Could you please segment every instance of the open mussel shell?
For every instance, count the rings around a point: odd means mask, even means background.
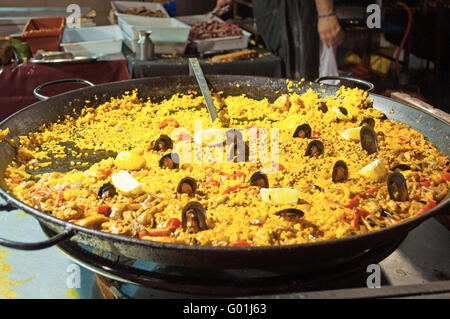
[[[377,138],[376,134],[372,128],[368,126],[362,126],[360,132],[360,136],[362,148],[367,151],[369,155],[373,153],[375,153],[379,151],[379,147]]]
[[[284,209],[279,211],[275,213],[275,215],[281,216],[285,214],[290,214],[295,215],[301,217],[305,216],[304,215],[304,212],[298,209],[292,208],[287,208],[289,209]]]
[[[227,129],[226,132],[226,141],[227,145],[235,144],[236,143],[243,140],[243,135],[240,129]]]
[[[359,126],[368,126],[373,129],[375,128],[375,120],[372,118],[365,118],[360,122]]]
[[[294,138],[311,138],[311,134],[312,130],[310,126],[309,125],[305,123],[306,124],[299,125],[296,129],[293,135]]]
[[[170,153],[165,155],[159,160],[159,165],[161,168],[165,168],[174,169],[179,168],[180,159],[178,154],[174,153]]]
[[[233,143],[230,148],[227,156],[228,162],[245,162],[249,160],[250,149],[249,148],[248,144],[243,141],[240,142],[234,143]]]
[[[170,137],[164,134],[162,134],[154,143],[153,150],[158,151],[162,151],[164,152],[168,150],[173,148],[173,143]]]
[[[318,140],[312,140],[308,145],[306,149],[305,156],[312,156],[316,157],[321,155],[324,151],[324,146],[322,142]]]
[[[392,200],[403,202],[408,201],[409,196],[408,193],[407,184],[406,180],[402,174],[398,172],[394,172],[396,173],[389,174],[387,182],[388,190],[390,196]]]
[[[334,164],[332,174],[332,180],[334,183],[338,183],[347,181],[348,179],[348,168],[345,162],[341,160],[339,160]]]
[[[199,231],[208,229],[206,221],[207,217],[206,216],[206,211],[202,205],[198,202],[192,201],[187,204],[183,209],[182,214],[182,223],[183,231],[197,232]]]
[[[267,175],[261,172],[255,172],[250,178],[250,183],[252,186],[256,186],[262,188],[269,188],[269,184]]]
[[[182,178],[178,184],[177,188],[177,192],[181,194],[184,193],[185,193],[191,196],[194,195],[197,189],[197,183],[195,179],[191,177],[184,177],[186,178]]]
[[[109,181],[108,183],[103,184],[100,188],[98,192],[98,197],[101,198],[114,197],[117,193],[117,191],[113,184],[112,185]]]
[[[394,166],[391,170],[395,172],[396,171],[401,171],[412,170],[411,166],[410,166],[407,164],[398,164]]]

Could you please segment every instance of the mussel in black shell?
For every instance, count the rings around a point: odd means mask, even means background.
[[[334,164],[332,174],[332,180],[334,183],[338,183],[347,181],[348,179],[348,168],[345,162],[341,160],[339,160]]]
[[[196,233],[200,231],[208,229],[206,221],[207,217],[206,216],[206,212],[203,206],[198,202],[192,201],[187,204],[183,209],[182,214],[182,223],[183,231],[190,233]]]
[[[304,215],[304,212],[298,209],[292,208],[287,208],[289,209],[284,209],[279,211],[275,213],[276,215],[281,216],[285,214],[290,214],[295,215],[301,217],[305,216]]]
[[[407,184],[406,180],[402,174],[398,172],[397,172],[390,174],[387,181],[388,191],[390,196],[392,200],[403,202],[408,201],[409,196],[408,193]]]
[[[304,123],[306,124],[299,125],[296,129],[293,135],[294,138],[311,138],[311,132],[312,132],[311,128],[308,124]]]
[[[321,155],[324,151],[324,146],[322,142],[318,140],[312,140],[308,145],[306,149],[305,156],[309,156],[312,157],[312,156],[316,157]]]
[[[372,128],[368,126],[362,126],[360,132],[360,136],[362,148],[367,151],[369,155],[373,153],[375,153],[379,151],[378,139],[377,138],[376,134]]]
[[[170,153],[168,154],[167,154],[160,158],[159,165],[161,168],[165,168],[174,169],[179,168],[180,159],[178,154],[174,153]]]
[[[262,188],[269,188],[269,184],[267,175],[263,173],[259,172],[255,172],[250,178],[250,183],[252,186],[256,186]]]
[[[108,183],[103,184],[100,188],[98,192],[98,197],[101,198],[114,197],[117,193],[117,191],[113,184],[112,185],[109,181]]]
[[[365,118],[360,122],[359,126],[368,126],[373,129],[375,128],[375,120],[372,118]]]
[[[162,134],[155,142],[153,148],[153,150],[158,151],[162,151],[164,152],[168,150],[173,148],[173,143],[170,137],[164,134]]]
[[[184,193],[188,194],[190,196],[194,195],[197,189],[197,183],[195,179],[191,177],[186,177],[181,179],[177,187],[177,192],[181,194]]]

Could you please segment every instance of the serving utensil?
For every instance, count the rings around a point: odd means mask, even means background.
[[[199,62],[197,58],[189,58],[189,74],[194,75],[198,83],[203,96],[212,122],[214,123],[217,118],[218,118],[218,114],[210,93],[210,90],[207,83]]]

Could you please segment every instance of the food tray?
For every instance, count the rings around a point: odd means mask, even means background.
[[[248,41],[251,35],[250,33],[245,30],[241,29],[243,34],[242,36],[238,36],[215,38],[199,40],[195,40],[191,41],[195,45],[197,52],[202,53],[212,51],[223,51],[240,49],[244,49],[248,47]],[[178,20],[188,25],[192,26],[194,23],[215,20],[220,22],[224,22],[223,20],[217,17],[210,18],[209,16],[205,15],[192,15],[190,16],[183,16],[177,17]]]
[[[76,56],[91,56],[95,55],[100,56],[109,54],[120,53],[122,48],[123,36],[121,29],[116,25],[109,26],[104,26],[80,28],[65,29],[61,45],[65,52],[69,52]]]
[[[23,30],[22,35],[23,40],[27,42],[30,49],[33,54],[40,49],[47,51],[58,51],[65,24],[65,17],[52,17],[50,18],[35,18],[29,19]]]
[[[139,36],[139,31],[152,31],[151,38],[152,41],[155,45],[155,53],[160,54],[168,54],[176,52],[178,54],[183,54],[188,42],[190,26],[181,22],[174,18],[149,18],[137,16],[130,17],[126,15],[118,16],[118,23],[123,32],[124,42],[133,52],[136,52],[136,47]]]
[[[165,14],[168,19],[169,15],[162,4],[158,3],[149,2],[131,1],[111,1],[111,7],[116,10],[115,15],[119,17],[121,16],[124,17],[133,17],[131,18],[140,17],[146,19],[161,19],[159,18],[149,17],[134,15],[130,14],[120,13],[120,11],[126,11],[127,9],[134,8],[144,7],[152,11],[155,11],[160,10]]]

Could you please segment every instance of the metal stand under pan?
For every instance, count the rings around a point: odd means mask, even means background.
[[[192,269],[177,267],[139,260],[134,260],[121,256],[117,256],[102,252],[93,252],[90,247],[80,245],[69,240],[59,244],[58,248],[75,262],[99,275],[120,283],[132,284],[160,290],[197,296],[238,297],[267,294],[284,293],[322,289],[332,281],[344,278],[356,273],[366,274],[366,269],[369,264],[375,264],[386,258],[400,245],[404,237],[391,242],[386,243],[376,248],[367,250],[358,256],[348,261],[317,271],[298,273],[292,268],[267,270],[253,269]],[[44,232],[49,236],[55,235],[52,231],[41,225]]]

